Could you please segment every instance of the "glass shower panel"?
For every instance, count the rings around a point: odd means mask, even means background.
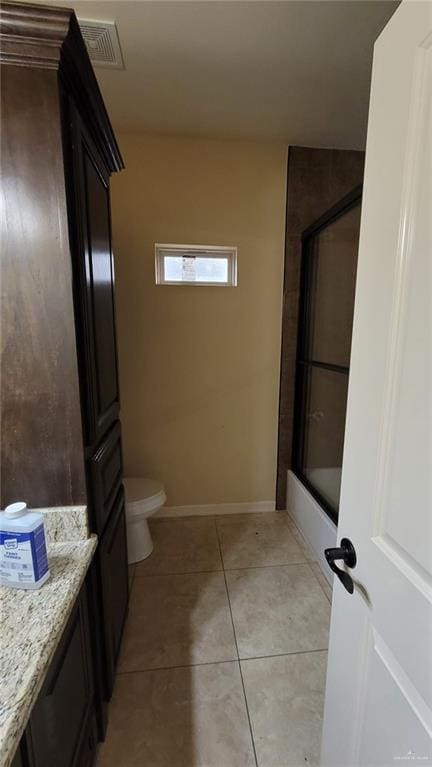
[[[348,375],[316,367],[309,367],[305,373],[305,415],[303,445],[303,472],[305,477],[318,492],[323,499],[337,512],[339,501],[345,426],[348,380]]]
[[[358,187],[322,216],[303,233],[299,331],[297,363],[293,452],[293,469],[333,521],[337,523],[340,492],[351,344],[360,224],[361,200],[361,188]]]
[[[360,206],[358,205],[330,224],[313,238],[310,269],[309,310],[310,316],[308,359],[345,367],[349,366],[351,344],[360,221]]]

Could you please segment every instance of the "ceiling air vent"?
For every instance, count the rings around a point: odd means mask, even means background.
[[[115,22],[109,21],[99,21],[84,19],[79,19],[79,24],[87,49],[90,59],[94,66],[123,69],[124,65]]]

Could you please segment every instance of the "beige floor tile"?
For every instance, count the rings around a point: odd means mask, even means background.
[[[326,649],[328,641],[328,630],[330,614],[330,605],[308,564],[300,564],[265,568],[237,570],[230,570],[226,572],[229,594],[240,657],[243,658]]]
[[[322,588],[331,604],[332,598],[332,587],[324,575],[319,564],[317,563],[311,563],[311,566],[314,573]]]
[[[307,560],[312,562],[316,562],[317,558],[315,553],[295,524],[291,522],[291,531],[293,536],[299,545],[302,549]]]
[[[235,660],[237,656],[223,573],[194,573],[196,574],[156,576],[145,578],[135,577],[129,607],[129,614],[125,630],[119,664],[119,671],[133,671],[219,661]]]
[[[253,734],[259,767],[316,767],[319,763],[327,657],[327,652],[312,652],[302,654],[242,661],[241,664]]]
[[[136,573],[137,577],[150,574],[198,572],[201,571],[222,571],[222,564],[214,519],[198,518],[185,518],[187,519],[150,520],[150,526],[154,544],[154,550],[148,558],[137,564]]]
[[[110,709],[110,719],[106,741],[99,752],[98,767],[254,767],[254,759],[238,663],[224,663],[213,665],[124,675],[118,677]]]
[[[298,542],[304,549],[306,553],[307,559],[310,561],[317,561],[317,557],[315,552],[304,537],[297,526],[295,520],[294,516],[288,511],[284,512],[287,516],[292,526],[293,534]]]
[[[283,513],[262,513],[264,514],[236,515],[235,522],[227,515],[216,520],[223,558],[224,568],[229,569],[298,563],[307,561],[305,550],[296,539],[287,515]]]

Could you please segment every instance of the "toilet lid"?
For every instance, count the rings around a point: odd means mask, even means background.
[[[137,501],[144,501],[164,493],[164,488],[162,482],[153,479],[136,477],[128,478],[123,479],[127,503],[133,503]]]

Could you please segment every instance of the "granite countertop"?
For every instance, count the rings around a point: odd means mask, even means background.
[[[14,756],[56,649],[85,577],[97,544],[96,536],[88,538],[59,542],[47,541],[49,564],[51,575],[47,582],[38,590],[23,590],[0,587],[0,767],[9,767]]]

